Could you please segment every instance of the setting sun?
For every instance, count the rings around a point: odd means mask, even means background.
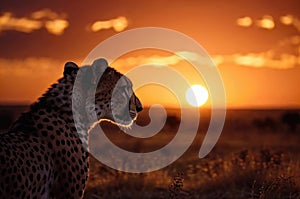
[[[208,92],[206,88],[201,85],[193,85],[187,90],[186,95],[186,99],[190,105],[195,107],[199,107],[206,103],[208,99]]]

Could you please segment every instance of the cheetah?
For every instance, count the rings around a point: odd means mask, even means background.
[[[36,199],[40,198],[44,199],[51,198],[62,199],[73,198],[75,199],[83,197],[84,190],[88,176],[88,134],[89,130],[95,121],[90,121],[92,113],[96,115],[98,120],[108,120],[121,126],[130,126],[137,116],[137,115],[143,108],[141,103],[132,90],[132,84],[128,78],[109,66],[105,59],[98,59],[93,62],[92,65],[79,67],[74,62],[67,62],[64,67],[63,77],[50,87],[47,92],[34,103],[30,107],[29,111],[21,115],[16,121],[7,131],[0,133],[0,198],[10,199],[23,198]],[[114,97],[111,96],[115,87],[118,87]],[[93,95],[91,88],[95,87]],[[115,116],[111,113],[115,110]],[[74,85],[76,81],[76,88]]]

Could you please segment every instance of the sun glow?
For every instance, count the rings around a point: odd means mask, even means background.
[[[206,88],[201,85],[192,85],[186,92],[186,99],[190,105],[195,107],[199,107],[203,105],[207,102],[208,98],[208,92]]]

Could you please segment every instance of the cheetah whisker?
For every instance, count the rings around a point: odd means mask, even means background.
[[[95,122],[89,127],[88,132],[88,133],[97,125],[104,121],[109,122],[116,125],[126,132],[131,129],[133,124],[135,121],[137,117],[136,115],[135,119],[134,117],[129,124],[126,124],[118,123],[112,120],[108,119],[101,119]]]

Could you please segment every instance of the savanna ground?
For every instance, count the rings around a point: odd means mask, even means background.
[[[300,198],[300,110],[228,110],[224,129],[218,142],[210,154],[202,159],[197,158],[201,144],[209,123],[210,114],[208,110],[203,110],[201,114],[201,121],[197,136],[191,146],[182,157],[170,165],[157,171],[139,174],[133,174],[117,171],[102,164],[94,158],[90,158],[90,173],[84,199],[116,198],[127,199],[158,198],[181,198],[185,199],[202,198]],[[172,140],[177,131],[180,121],[177,110],[168,110],[168,118],[165,126],[159,133],[151,138],[141,139],[132,137],[122,132],[116,127],[110,124],[102,124],[103,129],[112,142],[129,151],[138,152],[147,152],[159,149]],[[1,129],[6,128],[25,107],[1,107]],[[142,125],[149,123],[147,109],[139,116],[138,123]]]

